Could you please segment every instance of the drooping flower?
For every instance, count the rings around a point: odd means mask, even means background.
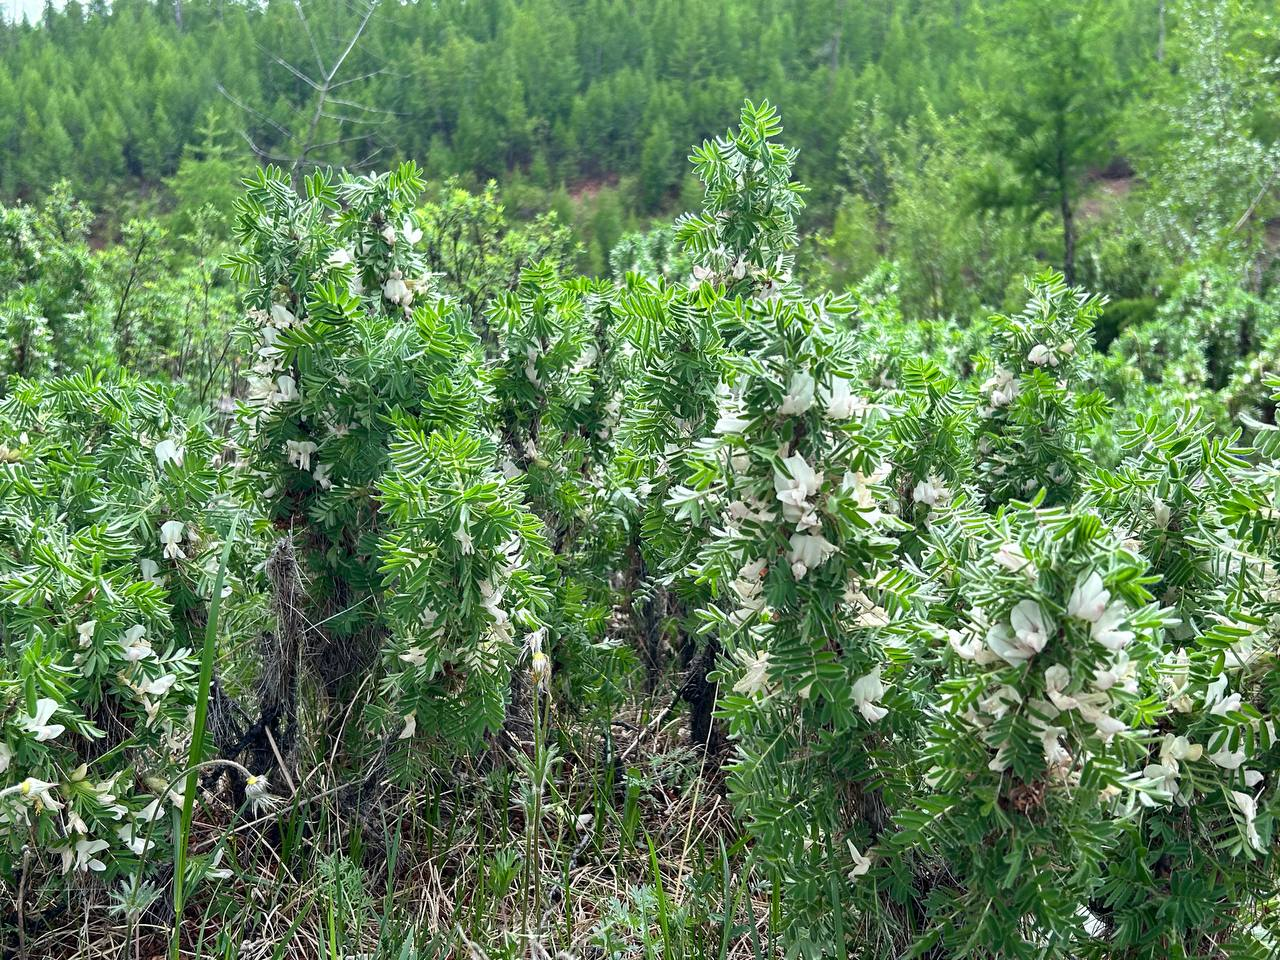
[[[403,221],[401,227],[401,235],[409,245],[413,245],[419,242],[423,235],[422,230],[416,226],[410,218],[406,217]]]
[[[28,803],[52,810],[62,810],[64,805],[52,794],[56,784],[30,777],[21,781],[18,787],[20,796]]]
[[[858,710],[869,723],[875,723],[887,715],[888,710],[877,702],[883,695],[885,691],[881,678],[881,666],[877,665],[874,670],[854,681],[851,688],[851,695]]]
[[[399,740],[409,739],[414,736],[416,732],[416,712],[410,712],[403,717],[404,723],[401,731],[396,738]]]
[[[393,269],[383,285],[383,294],[386,299],[398,305],[407,305],[411,303],[413,296],[412,291],[404,279],[402,272],[398,269]]]
[[[1134,638],[1133,631],[1120,628],[1128,616],[1123,604],[1117,601],[1110,604],[1097,621],[1092,624],[1091,636],[1098,643],[1110,650],[1119,651],[1129,644]]]
[[[164,547],[163,554],[166,559],[176,559],[185,557],[180,545],[185,532],[185,524],[176,520],[170,520],[161,525],[160,532],[160,538]]]
[[[783,518],[792,523],[800,523],[812,512],[808,500],[820,490],[823,480],[822,473],[814,471],[800,453],[784,458],[782,462],[790,476],[775,467],[774,476],[774,484],[777,498],[783,505]]]
[[[50,722],[59,705],[56,701],[50,698],[42,698],[37,700],[35,714],[21,721],[21,726],[29,733],[33,735],[33,739],[37,742],[42,742],[55,739],[65,731],[65,726]]]
[[[815,397],[815,381],[811,375],[803,371],[798,371],[792,374],[787,393],[778,411],[781,416],[795,416],[805,413],[813,405]]]
[[[127,662],[137,662],[151,657],[154,652],[152,648],[145,638],[146,627],[140,623],[127,629],[119,642]]]
[[[1046,366],[1057,367],[1059,358],[1056,352],[1045,344],[1036,344],[1027,355],[1027,360],[1032,364],[1038,366]]]
[[[284,328],[291,327],[296,321],[296,317],[288,308],[281,304],[273,304],[270,311],[271,322],[278,328]]]
[[[767,686],[767,681],[770,662],[770,653],[766,650],[758,651],[742,651],[738,653],[739,662],[746,668],[742,677],[735,683],[733,688],[735,692],[749,696],[753,696],[765,690]]]
[[[837,551],[837,547],[820,534],[816,535],[797,533],[790,538],[789,560],[795,580],[803,579],[809,571],[823,564]]]
[[[1256,827],[1257,807],[1255,798],[1248,794],[1236,791],[1230,791],[1230,797],[1240,814],[1245,826],[1246,840],[1250,847],[1259,852],[1265,852]]]
[[[1246,754],[1243,749],[1233,752],[1225,747],[1208,756],[1208,761],[1221,768],[1234,771],[1242,766],[1246,759]]]
[[[1035,653],[1042,652],[1053,629],[1053,624],[1045,618],[1039,605],[1034,600],[1021,600],[1012,610],[1010,620],[1016,639],[1019,643]]]
[[[1067,612],[1069,616],[1092,624],[1097,622],[1103,617],[1110,599],[1110,592],[1105,589],[1100,575],[1095,570],[1075,587],[1068,601]]]
[[[871,866],[871,861],[869,857],[861,853],[851,840],[846,840],[847,844],[853,863],[852,869],[846,874],[851,881],[867,873]]]
[[[1034,563],[1027,557],[1020,544],[1013,542],[1006,542],[997,549],[994,558],[997,564],[1013,572],[1021,572],[1030,579],[1034,579],[1038,575]]]
[[[819,392],[827,418],[838,421],[847,419],[864,411],[867,406],[866,402],[852,392],[850,381],[844,377],[834,376],[829,387],[824,385]]]
[[[1172,517],[1172,511],[1168,504],[1157,496],[1153,501],[1152,508],[1153,518],[1156,526],[1161,529],[1167,529]]]
[[[311,458],[317,449],[317,444],[311,441],[286,440],[286,449],[288,462],[298,469],[308,472],[312,470]]]
[[[76,629],[78,644],[81,648],[86,648],[90,646],[96,629],[96,620],[89,620],[79,624]]]
[[[72,846],[58,847],[52,848],[62,856],[62,872],[66,875],[73,867],[80,872],[100,872],[106,869],[105,863],[96,858],[96,854],[109,849],[109,843],[104,840],[81,839]]]
[[[126,823],[116,829],[116,834],[130,851],[136,856],[140,857],[145,856],[149,848],[154,846],[154,842],[147,839],[146,830],[140,830],[135,823]]]
[[[136,690],[141,696],[149,696],[162,697],[172,688],[176,681],[176,676],[170,673],[154,679],[147,679],[137,685]]]
[[[917,483],[913,491],[913,499],[930,507],[934,507],[941,503],[945,503],[950,497],[950,491],[936,474],[930,474],[927,478]]]
[[[183,449],[172,439],[165,439],[156,444],[154,452],[158,465],[162,468],[171,463],[177,466],[181,466],[183,459]]]
[[[276,402],[283,403],[296,401],[299,397],[295,380],[292,376],[286,375],[281,375],[277,380],[277,390],[273,398]]]

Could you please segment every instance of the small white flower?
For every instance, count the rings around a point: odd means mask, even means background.
[[[913,491],[913,498],[915,502],[922,503],[931,508],[948,501],[951,493],[936,474],[930,474],[928,478],[918,482]]]
[[[411,290],[405,281],[400,269],[393,269],[389,275],[383,286],[383,294],[386,299],[397,304],[407,305],[412,302],[413,295]]]
[[[1046,620],[1038,604],[1031,600],[1022,600],[1012,609],[1010,622],[1018,642],[1035,653],[1041,652],[1047,643],[1053,628],[1052,622]]]
[[[313,477],[318,486],[323,490],[329,490],[332,486],[332,482],[330,478],[330,473],[332,468],[332,464],[324,463],[318,463],[313,472]]]
[[[793,416],[803,414],[813,405],[815,397],[815,382],[812,376],[802,371],[797,371],[792,375],[787,393],[778,411],[781,416]]]
[[[1172,514],[1171,507],[1160,498],[1156,497],[1153,501],[1152,508],[1153,518],[1156,526],[1161,529],[1167,529],[1171,520]]]
[[[1108,649],[1115,651],[1121,650],[1134,639],[1133,631],[1120,629],[1128,615],[1122,603],[1114,602],[1109,605],[1098,620],[1092,624],[1091,635],[1094,640]]]
[[[1096,623],[1103,617],[1110,599],[1110,593],[1104,587],[1100,575],[1095,571],[1075,587],[1068,601],[1067,610],[1068,616],[1091,623]]]
[[[6,742],[0,740],[0,774],[6,772],[11,763],[13,756],[13,752]]]
[[[136,662],[151,657],[154,651],[145,638],[146,629],[145,625],[137,624],[126,630],[120,642],[125,658],[129,662]]]
[[[42,698],[37,700],[35,714],[21,721],[21,725],[28,733],[32,734],[35,741],[41,742],[55,739],[65,731],[65,725],[49,723],[60,704],[50,698]]]
[[[427,657],[427,651],[419,647],[411,647],[406,652],[399,655],[398,659],[415,667],[420,667],[425,664]]]
[[[77,626],[78,644],[81,648],[85,648],[90,647],[96,627],[96,620],[89,620],[81,623]]]
[[[286,307],[280,304],[273,304],[270,313],[272,323],[279,328],[286,328],[292,326],[296,321],[295,315]]]
[[[177,677],[173,674],[166,674],[157,678],[145,680],[135,688],[139,695],[161,697],[165,695],[175,685]]]
[[[1247,842],[1254,849],[1259,852],[1265,852],[1261,840],[1256,828],[1257,807],[1255,797],[1236,791],[1230,791],[1230,797],[1236,806],[1244,822]]]
[[[153,560],[149,558],[143,558],[139,563],[140,572],[144,580],[148,581],[157,585],[163,585],[163,579],[160,573],[159,565]]]
[[[100,872],[106,869],[105,865],[102,861],[97,859],[95,855],[109,848],[109,844],[103,840],[95,840],[83,839],[76,842],[73,846],[51,848],[61,854],[64,874],[70,871],[73,867],[80,872]]]
[[[171,463],[179,467],[183,461],[183,449],[172,439],[165,439],[156,444],[154,451],[158,464],[162,468]]]
[[[802,579],[808,571],[820,566],[837,551],[837,547],[820,535],[797,533],[790,538],[790,550],[788,559],[792,567],[793,575],[798,579]]]
[[[1057,367],[1059,360],[1058,355],[1049,347],[1043,344],[1036,344],[1027,355],[1027,360],[1034,365]]]
[[[185,533],[185,524],[176,520],[168,520],[160,528],[160,538],[164,548],[163,554],[166,559],[184,558],[185,556],[180,546],[183,537]]]
[[[403,221],[401,227],[401,234],[403,238],[409,245],[413,245],[419,242],[423,235],[422,230],[415,226],[413,222],[410,218],[406,217]]]
[[[838,376],[832,378],[830,387],[824,386],[820,392],[826,416],[832,420],[844,420],[866,411],[867,405],[863,399],[853,394],[849,380]]]
[[[741,408],[737,405],[721,406],[718,418],[714,427],[714,431],[717,435],[732,434],[742,434],[750,425],[752,421],[742,416]]]
[[[877,702],[883,695],[885,691],[881,678],[881,666],[877,665],[872,672],[855,680],[851,688],[851,695],[860,713],[870,723],[875,723],[887,715],[888,710]]]
[[[397,238],[397,234],[394,225],[388,223],[382,228],[381,235],[388,245],[395,245]]]
[[[811,468],[802,455],[797,453],[781,461],[791,476],[775,468],[774,475],[774,485],[777,498],[783,505],[783,518],[792,523],[801,523],[812,512],[808,501],[820,490],[823,480],[822,473],[816,472]]]
[[[328,265],[335,268],[344,266],[353,262],[353,258],[351,252],[344,248],[340,248],[333,251],[327,259]]]
[[[1006,542],[997,549],[994,558],[997,564],[1013,572],[1021,572],[1030,579],[1034,579],[1038,575],[1035,566],[1025,554],[1020,544],[1013,542]]]
[[[871,866],[871,861],[869,857],[861,853],[851,840],[847,840],[847,845],[852,859],[853,865],[852,869],[848,872],[848,879],[853,880],[867,873]]]
[[[404,722],[403,727],[397,738],[398,740],[402,740],[410,738],[414,736],[416,732],[416,712],[410,712],[404,716]]]
[[[38,805],[50,810],[61,810],[64,806],[53,794],[54,783],[44,781],[34,778],[28,777],[18,784],[19,793],[23,800],[29,804]]]
[[[146,838],[146,831],[138,829],[137,825],[133,823],[126,823],[115,830],[117,835],[125,845],[135,856],[142,857],[155,844]]]
[[[986,636],[986,643],[991,652],[1008,663],[1016,666],[1025,663],[1034,655],[1033,651],[1016,641],[1012,630],[1007,624],[994,624],[988,630]]]
[[[296,401],[299,397],[295,379],[291,376],[287,375],[282,375],[277,380],[277,391],[273,398],[276,402],[283,403]]]
[[[474,550],[474,544],[469,532],[460,522],[458,528],[454,531],[453,535],[460,545],[461,551],[465,555],[471,555]]]
[[[1224,748],[1208,756],[1208,761],[1221,768],[1234,771],[1242,766],[1246,759],[1246,754],[1244,750],[1233,752]]]
[[[299,469],[308,472],[312,470],[311,458],[317,449],[316,442],[289,440],[286,443],[286,452],[289,463]]]
[[[744,675],[732,686],[735,692],[749,696],[753,696],[765,690],[767,686],[768,673],[770,664],[770,653],[766,650],[756,651],[742,651],[738,653],[738,659],[745,668]]]
[[[1225,716],[1230,713],[1241,711],[1242,697],[1238,692],[1224,697],[1220,693],[1211,699],[1207,692],[1206,697],[1206,705],[1212,702],[1210,714],[1216,716]],[[1223,675],[1218,678],[1219,683],[1218,687],[1221,691],[1225,691],[1226,679]],[[1218,683],[1217,680],[1211,687]]]

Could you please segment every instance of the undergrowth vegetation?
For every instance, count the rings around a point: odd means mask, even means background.
[[[135,313],[128,279],[116,314],[100,311],[110,274],[88,254],[73,201],[5,213],[15,252],[0,268],[40,317],[12,336],[0,426],[0,872],[9,884],[0,923],[4,951],[21,956],[429,958],[450,956],[1083,958],[1268,957],[1279,951],[1275,814],[1279,533],[1274,303],[1225,281],[1223,261],[1205,261],[1167,301],[1094,349],[1106,302],[1047,269],[1027,277],[1015,307],[974,321],[905,314],[898,273],[886,264],[843,291],[812,284],[798,256],[805,196],[772,106],[746,102],[737,127],[692,151],[702,208],[615,249],[616,280],[573,275],[573,240],[551,220],[509,227],[491,196],[432,192],[411,162],[381,174],[257,172],[236,204],[229,268],[245,307],[230,349],[202,322],[192,343]],[[194,251],[183,262],[214,296],[232,295]]]

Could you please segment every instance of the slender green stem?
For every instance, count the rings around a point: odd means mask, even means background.
[[[197,785],[197,771],[200,765],[207,717],[213,666],[216,655],[218,624],[224,583],[231,550],[237,530],[238,517],[233,515],[226,539],[223,545],[219,566],[214,580],[202,651],[191,743],[178,832],[175,842],[174,907],[175,911],[174,926],[170,939],[170,960],[179,959],[181,929],[184,910],[184,889],[187,849],[194,809],[194,802]]]

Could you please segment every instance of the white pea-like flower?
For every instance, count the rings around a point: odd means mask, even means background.
[[[287,328],[293,326],[296,322],[296,317],[288,308],[281,304],[273,304],[270,310],[270,317],[273,324],[278,328]]]
[[[317,449],[317,445],[312,441],[287,440],[286,445],[286,451],[289,463],[298,469],[308,472],[312,469],[311,458]]]
[[[868,409],[866,401],[852,393],[850,381],[844,377],[834,376],[829,387],[825,385],[820,392],[825,414],[829,420],[845,420]]]
[[[793,416],[803,414],[813,405],[815,397],[815,381],[811,375],[803,371],[797,371],[792,375],[787,392],[778,411],[781,416]]]
[[[160,538],[164,548],[163,554],[166,559],[184,558],[185,556],[181,548],[182,539],[185,533],[185,524],[177,520],[169,520],[160,526]]]
[[[936,474],[930,474],[927,478],[918,482],[913,490],[913,498],[915,502],[924,504],[929,507],[935,507],[941,503],[945,504],[950,498],[950,491]]]
[[[851,695],[858,710],[868,723],[875,723],[887,715],[888,710],[877,702],[883,696],[885,689],[881,679],[881,666],[877,665],[874,670],[854,681],[851,688]]]
[[[129,662],[137,662],[151,657],[154,652],[152,648],[145,638],[146,627],[140,623],[127,629],[120,640],[120,645],[123,651],[125,659]]]
[[[156,444],[154,452],[158,464],[162,469],[169,464],[176,466],[182,466],[184,450],[172,439],[165,439]]]
[[[1059,360],[1059,356],[1053,349],[1044,344],[1036,344],[1027,355],[1027,360],[1032,364],[1038,366],[1044,366],[1057,367]]]
[[[36,742],[43,742],[55,739],[63,733],[66,729],[64,725],[50,722],[59,705],[56,701],[50,698],[42,698],[37,701],[34,714],[21,721],[22,728],[31,735]]]
[[[770,653],[766,650],[755,651],[745,650],[737,653],[737,658],[744,668],[744,673],[733,686],[735,692],[749,696],[753,696],[766,690],[770,663]]]
[[[1102,619],[1110,599],[1110,592],[1105,589],[1100,575],[1095,570],[1075,587],[1068,601],[1067,610],[1068,616],[1093,624]]]
[[[411,290],[403,277],[402,271],[393,268],[383,286],[383,294],[385,298],[393,303],[404,305],[411,303],[413,295]]]

